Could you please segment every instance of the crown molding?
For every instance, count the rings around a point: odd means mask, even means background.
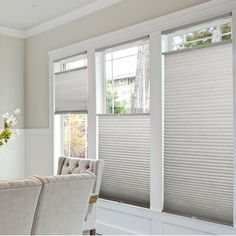
[[[12,29],[13,28],[1,27],[0,25],[0,35],[3,35],[13,37],[20,38],[24,39],[25,37],[25,32],[20,30]]]
[[[113,5],[125,0],[97,0],[92,3],[80,8],[49,21],[36,26],[24,31],[11,28],[3,27],[0,26],[0,35],[4,35],[12,37],[20,38],[24,39],[29,38],[33,36],[53,29],[60,26],[78,19]],[[182,10],[172,13],[162,17],[158,17],[157,19],[152,20],[138,24],[136,27],[141,28],[146,28],[144,27],[150,28],[150,25],[156,25],[160,21],[165,20],[169,20],[170,17],[178,19],[179,15],[181,17],[186,14],[187,15],[192,12],[196,14],[196,11],[203,11],[207,8],[210,12],[212,11],[211,7],[215,8],[220,12],[224,12],[231,8],[231,7],[235,6],[235,0],[211,0],[208,2],[204,3]]]
[[[54,19],[34,27],[30,29],[25,31],[25,38],[31,37],[37,34],[44,32],[65,24],[83,17],[90,14],[98,11],[120,2],[124,0],[98,0],[93,3],[87,5],[83,7],[77,9],[73,11],[58,17]]]
[[[28,38],[41,33],[48,31],[52,29],[60,26],[78,19],[108,7],[123,1],[125,0],[96,0],[96,1],[85,6],[65,14],[46,22],[26,30],[18,30],[10,28],[2,27],[0,25],[0,35],[5,35],[13,37],[22,38]]]

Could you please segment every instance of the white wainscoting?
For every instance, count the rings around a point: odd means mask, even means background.
[[[20,129],[17,135],[14,134],[7,144],[0,148],[0,179],[15,179],[22,178],[27,176],[36,175],[49,175],[53,174],[53,163],[51,138],[49,129]]]
[[[156,235],[225,235],[236,235],[236,230],[232,227],[190,218],[152,211],[152,210],[114,202],[100,199],[98,204],[97,217],[97,232],[104,235],[128,235],[126,234],[149,235],[151,234]]]
[[[18,130],[19,134],[14,134],[14,130],[12,137],[7,144],[6,144],[0,148],[0,179],[16,179],[24,177],[25,169],[25,130],[21,129],[22,130]]]

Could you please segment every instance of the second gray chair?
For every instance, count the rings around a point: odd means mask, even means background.
[[[69,235],[67,234],[76,235],[82,235],[82,228],[84,220],[88,206],[89,200],[94,184],[96,177],[91,173],[85,173],[80,175],[55,176],[43,177],[37,177],[43,184],[38,203],[31,234],[44,235]]]
[[[89,171],[96,175],[96,179],[92,193],[97,197],[99,196],[100,188],[101,184],[104,165],[104,161],[102,160],[91,159],[83,158],[78,158],[60,157],[59,160],[58,166],[58,170],[57,174],[60,175],[75,174],[79,174],[84,172]],[[96,233],[96,211],[97,205],[98,204],[94,203],[89,205],[84,224],[83,229],[83,231],[90,231],[90,235],[95,235]]]

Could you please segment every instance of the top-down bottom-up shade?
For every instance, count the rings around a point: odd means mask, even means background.
[[[165,54],[164,111],[164,211],[228,224],[232,224],[233,220],[233,101],[232,48],[232,43],[226,43],[224,44],[218,44],[207,47],[175,53]]]
[[[87,108],[88,86],[88,76],[87,67],[82,68],[74,70],[58,73],[55,74],[55,113],[57,114],[64,113],[83,112],[87,112]]]
[[[145,207],[150,207],[150,115],[98,115],[99,143],[98,147],[99,157],[105,161],[105,165],[101,188],[100,198],[103,198]]]

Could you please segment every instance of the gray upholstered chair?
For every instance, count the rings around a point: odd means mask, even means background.
[[[38,179],[31,177],[26,179],[18,180],[4,181],[0,181],[0,235],[30,235],[33,221],[35,212],[37,205],[42,184]]]
[[[92,191],[94,184],[96,178],[94,174],[90,173],[82,173],[84,174],[67,175],[59,176],[37,177],[43,184],[35,214],[34,220],[31,233],[33,235],[82,235],[82,228],[84,220],[87,210],[89,201]]]
[[[61,157],[59,158],[58,169],[58,175],[77,174],[89,171],[95,174],[96,175],[96,179],[95,184],[93,190],[93,194],[95,197],[95,201],[91,201],[88,209],[83,228],[83,231],[90,231],[91,236],[96,234],[96,209],[97,205],[96,200],[99,195],[101,183],[104,164],[105,163],[101,160],[86,159],[78,158],[73,158]]]

